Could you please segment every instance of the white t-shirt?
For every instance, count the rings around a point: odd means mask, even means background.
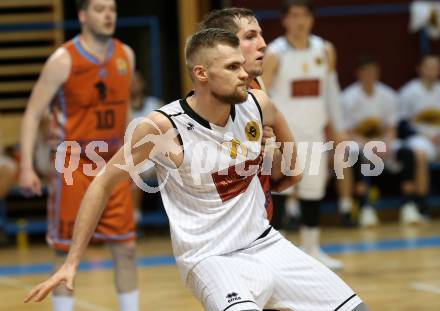
[[[363,136],[379,137],[377,135],[383,134],[384,129],[396,126],[398,121],[397,112],[397,98],[396,94],[391,88],[380,82],[375,83],[373,94],[371,96],[365,93],[360,83],[356,82],[348,87],[343,91],[342,100],[346,124],[346,128],[354,131]]]
[[[425,135],[434,135],[440,133],[440,82],[435,83],[432,89],[428,90],[422,83],[420,79],[414,79],[402,87],[399,94],[399,114],[401,119],[405,119],[411,121],[416,130]]]

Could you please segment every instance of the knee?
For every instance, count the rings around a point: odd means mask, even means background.
[[[136,245],[135,241],[128,241],[130,242],[122,243],[114,243],[110,245],[113,256],[116,262],[121,261],[132,261],[136,259]]]

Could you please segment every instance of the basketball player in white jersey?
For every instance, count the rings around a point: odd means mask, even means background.
[[[279,140],[285,142],[281,147],[290,158],[289,167],[294,166],[296,152],[294,148],[284,148],[291,145],[293,138],[284,119],[264,92],[248,93],[246,83],[248,76],[243,69],[244,59],[239,47],[239,40],[233,33],[219,29],[208,29],[192,35],[186,46],[186,60],[194,85],[194,92],[184,99],[176,101],[147,116],[142,124],[138,125],[131,140],[126,146],[136,164],[148,159],[155,161],[159,180],[165,183],[162,193],[170,224],[174,254],[183,280],[208,311],[226,310],[231,311],[260,310],[265,306],[276,309],[302,311],[347,310],[368,310],[357,295],[337,276],[323,265],[296,248],[269,225],[264,208],[265,197],[257,176],[261,159],[261,144],[262,118],[272,127]],[[73,288],[73,281],[81,256],[85,250],[101,213],[109,192],[115,184],[128,177],[128,173],[119,167],[126,165],[122,148],[110,161],[103,172],[94,179],[85,196],[74,229],[74,240],[65,263],[50,279],[34,288],[25,300],[41,301],[53,287],[65,281],[69,288]],[[297,182],[298,177],[292,176],[292,183]]]
[[[360,210],[359,224],[364,227],[370,227],[378,224],[378,219],[374,206],[368,199],[370,177],[361,175],[361,166],[364,162],[369,165],[371,157],[362,147],[371,140],[382,141],[386,144],[386,152],[378,154],[383,158],[387,170],[391,173],[399,174],[401,193],[403,200],[400,216],[402,224],[417,224],[423,221],[417,207],[423,202],[426,195],[426,188],[422,186],[428,183],[424,180],[419,180],[417,172],[420,163],[415,152],[396,139],[396,132],[398,120],[397,105],[397,95],[391,88],[379,81],[380,69],[378,62],[369,56],[362,56],[359,62],[357,72],[358,81],[346,88],[342,94],[342,100],[345,123],[351,139],[357,142],[361,150],[355,150],[360,155],[358,160],[353,167],[355,179],[354,195],[359,204]]]
[[[408,144],[414,149],[424,151],[430,161],[438,160],[440,152],[440,84],[439,78],[440,74],[440,58],[435,55],[426,55],[421,61],[417,69],[419,77],[412,80],[403,86],[399,93],[399,106],[400,118],[411,126],[417,135],[412,135],[408,139]]]
[[[262,35],[262,30],[252,10],[245,8],[239,8],[234,7],[218,10],[214,10],[207,15],[200,24],[200,29],[217,28],[227,30],[237,35],[240,41],[240,47],[245,59],[244,70],[248,73],[247,86],[251,89],[257,89],[266,91],[261,77],[262,72],[263,60],[267,46]],[[266,195],[266,209],[269,221],[272,219],[273,211],[273,203],[271,193],[272,190],[277,191],[282,191],[290,186],[289,179],[276,169],[279,165],[274,165],[272,171],[273,178],[268,175],[260,175],[259,177]],[[263,133],[263,139],[268,138],[273,135],[273,130],[269,127],[265,125]],[[274,156],[275,159],[280,158],[276,149]]]
[[[309,0],[291,0],[285,2],[282,12],[282,20],[286,33],[269,44],[268,51],[263,67],[263,79],[269,91],[269,95],[278,106],[280,112],[288,118],[289,127],[295,136],[298,143],[304,142],[308,144],[308,152],[299,152],[298,157],[305,167],[303,178],[296,190],[287,201],[286,210],[299,196],[300,202],[302,224],[300,232],[302,248],[309,254],[317,258],[329,267],[335,269],[343,267],[341,262],[326,255],[319,247],[319,226],[320,202],[325,194],[327,175],[327,158],[325,153],[318,159],[311,160],[311,149],[313,142],[324,142],[326,139],[324,131],[329,122],[334,133],[341,136],[343,132],[341,111],[339,95],[340,92],[336,74],[336,53],[332,44],[317,36],[311,34],[314,21],[314,3]],[[310,168],[319,166],[317,173],[311,173]],[[334,140],[342,141],[342,138]]]

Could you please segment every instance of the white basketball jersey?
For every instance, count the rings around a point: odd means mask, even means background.
[[[295,133],[296,138],[307,137],[313,136],[323,130],[328,121],[328,113],[325,101],[324,94],[325,85],[328,74],[328,65],[324,39],[313,35],[309,39],[309,48],[302,50],[296,49],[290,44],[284,36],[278,38],[268,45],[268,50],[277,56],[278,60],[278,70],[275,76],[269,91],[270,96],[286,118],[292,131]]]
[[[179,133],[184,149],[184,156],[182,164],[177,170],[178,174],[169,174],[169,170],[161,165],[157,165],[157,173],[160,184],[168,178],[162,193],[163,202],[169,218],[173,249],[180,272],[184,281],[191,268],[201,260],[210,256],[227,254],[247,247],[270,227],[265,210],[265,196],[257,175],[261,160],[262,117],[259,105],[251,94],[244,103],[231,106],[231,114],[227,123],[223,128],[210,123],[202,118],[190,107],[185,99],[173,102],[158,110],[169,118]]]
[[[423,133],[429,134],[429,133],[434,135],[440,133],[440,82],[435,83],[432,89],[428,90],[419,79],[414,79],[406,84],[401,90],[399,96],[399,105],[400,115],[402,119],[407,119],[414,122],[414,124],[417,130]]]

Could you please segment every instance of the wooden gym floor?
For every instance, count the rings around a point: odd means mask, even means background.
[[[402,227],[398,225],[386,225],[370,230],[351,230],[336,228],[325,228],[323,232],[323,240],[326,250],[346,263],[344,269],[338,273],[362,298],[372,310],[409,310],[428,311],[440,310],[440,221],[420,227]],[[200,305],[182,285],[172,258],[172,252],[169,238],[166,235],[140,239],[138,251],[140,273],[141,310],[152,310],[159,311],[182,310],[198,311],[202,309]],[[0,248],[0,310],[23,311],[51,310],[50,299],[42,303],[23,304],[22,300],[29,288],[47,277],[53,253],[42,243],[24,250],[13,248]],[[100,311],[117,310],[117,299],[114,290],[108,250],[103,246],[96,246],[89,249],[84,259],[83,271],[79,272],[76,281],[76,301],[75,310],[92,310]],[[297,234],[287,234],[288,238],[294,242],[298,241]]]

